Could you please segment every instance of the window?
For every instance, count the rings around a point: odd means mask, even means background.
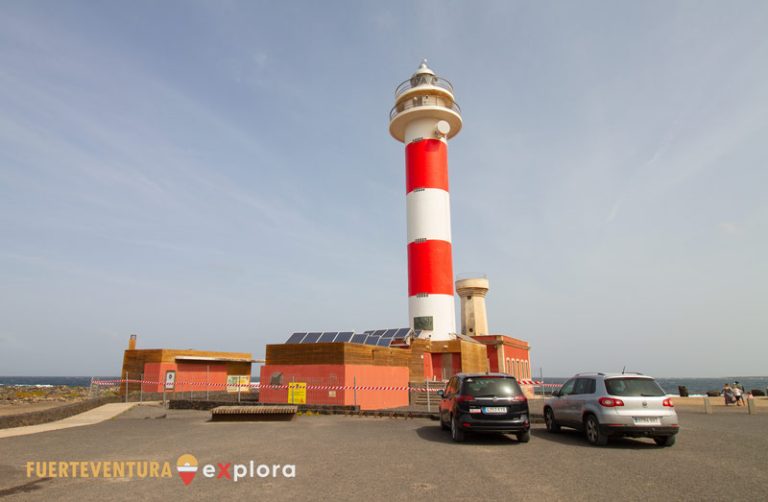
[[[283,376],[282,372],[276,372],[271,375],[270,380],[270,385],[282,385],[283,383]]]
[[[596,386],[595,380],[590,378],[577,378],[574,387],[573,394],[592,394],[595,392]]]
[[[563,396],[572,394],[575,382],[575,379],[571,379],[566,382],[560,389],[560,395]]]
[[[462,394],[478,397],[509,396],[522,395],[522,391],[512,378],[486,377],[473,377],[465,379],[462,388]]]
[[[664,396],[665,392],[653,379],[645,378],[633,378],[611,378],[605,380],[605,384],[608,394],[616,396],[634,397],[655,397]]]
[[[446,395],[452,395],[456,393],[457,388],[458,378],[456,377],[452,377],[449,381],[447,385],[446,392],[445,390]]]
[[[433,316],[423,316],[421,317],[414,317],[414,330],[433,330]]]

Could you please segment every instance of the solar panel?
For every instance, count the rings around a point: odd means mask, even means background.
[[[318,343],[326,343],[333,342],[336,337],[338,333],[339,332],[324,332],[320,337],[318,341]]]
[[[306,332],[295,332],[297,333],[293,333],[285,343],[288,344],[294,344],[301,343],[301,340],[306,336]]]
[[[379,337],[383,335],[386,331],[387,330],[377,330],[372,334],[375,336]]]
[[[383,346],[388,347],[392,341],[392,339],[390,338],[383,338],[383,337],[378,341],[377,345],[379,346]]]
[[[374,330],[368,330],[364,332],[365,334],[369,335],[374,333]]]
[[[390,330],[386,330],[386,331],[383,335],[384,338],[392,338],[398,330],[396,329],[388,329]]]
[[[380,338],[380,336],[373,335],[369,335],[366,340],[365,343],[367,345],[377,345]]]
[[[307,335],[302,341],[301,343],[317,343],[318,340],[322,334],[321,332],[311,332],[307,334]]]
[[[403,339],[407,336],[410,331],[410,328],[400,328],[402,329],[398,329],[394,337],[396,339]]]
[[[350,342],[354,334],[353,332],[340,332],[337,337],[336,336],[335,342],[339,343],[342,342]]]
[[[351,343],[361,344],[365,344],[365,341],[368,336],[369,335],[363,333],[363,334],[354,334],[351,340]]]

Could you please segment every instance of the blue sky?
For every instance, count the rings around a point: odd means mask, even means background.
[[[2,2],[0,6],[0,375],[116,375],[129,334],[139,334],[139,346],[248,351],[263,357],[265,343],[283,342],[292,331],[395,328],[407,324],[406,244],[403,147],[386,132],[394,88],[414,71],[422,57],[454,84],[465,127],[449,146],[455,272],[488,274],[492,286],[487,300],[491,330],[531,341],[533,366],[554,377],[579,371],[629,369],[665,376],[765,375],[768,342],[768,52],[766,2],[114,2]]]

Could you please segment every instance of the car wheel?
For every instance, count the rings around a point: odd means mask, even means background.
[[[445,431],[450,430],[450,428],[443,420],[443,414],[441,413],[440,412],[439,417],[440,425],[441,429]]]
[[[530,441],[531,435],[529,431],[518,433],[516,435],[518,441],[522,443],[527,443]]]
[[[669,447],[673,446],[676,441],[676,436],[661,436],[653,438],[655,442],[658,446]]]
[[[465,436],[465,432],[459,428],[458,418],[454,416],[451,420],[451,433],[452,439],[456,442],[460,442],[464,441]]]
[[[597,446],[605,446],[608,441],[608,437],[600,431],[598,419],[593,415],[587,415],[584,425],[585,433],[587,439],[590,444]]]
[[[544,417],[547,431],[551,433],[555,433],[560,432],[561,428],[559,424],[556,423],[553,412],[550,408],[546,408],[544,413]]]

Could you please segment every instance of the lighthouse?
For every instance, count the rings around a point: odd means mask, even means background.
[[[260,401],[297,404],[296,393],[289,393],[288,386],[307,389],[298,399],[310,404],[357,406],[365,410],[403,407],[411,404],[410,390],[421,388],[425,381],[448,380],[458,373],[511,372],[521,382],[530,378],[529,347],[528,342],[489,332],[484,300],[489,284],[486,277],[465,278],[454,284],[462,300],[462,332],[457,333],[455,312],[447,144],[462,129],[462,120],[451,83],[435,74],[424,60],[415,73],[395,89],[395,104],[390,113],[389,131],[393,137],[405,145],[409,327],[355,332],[300,331],[292,333],[284,344],[269,344],[266,349],[266,363],[261,368]],[[532,397],[532,387],[523,385],[525,392]]]
[[[395,104],[390,113],[389,133],[405,145],[409,318],[410,327],[433,340],[448,340],[455,337],[455,307],[454,300],[447,142],[461,130],[462,124],[460,109],[454,98],[453,87],[449,81],[436,75],[425,59],[412,76],[395,89]]]

